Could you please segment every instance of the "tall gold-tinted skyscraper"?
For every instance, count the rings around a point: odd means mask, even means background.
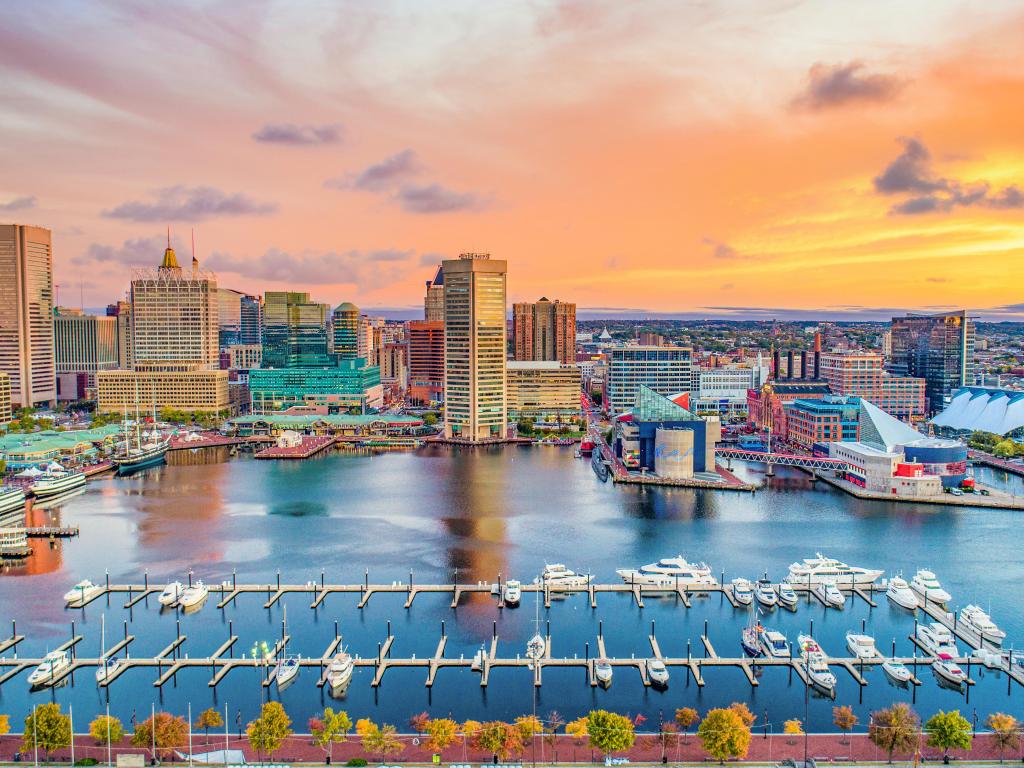
[[[507,263],[503,260],[491,260],[489,254],[465,253],[459,259],[443,261],[445,357],[445,437],[476,442],[505,438],[507,420],[505,364],[506,360],[506,279]]]
[[[23,407],[53,403],[56,399],[56,386],[54,344],[54,291],[52,275],[52,243],[50,230],[38,227],[12,224],[0,226],[0,371],[9,374],[12,404]]]

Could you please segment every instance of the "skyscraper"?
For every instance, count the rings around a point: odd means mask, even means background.
[[[925,394],[929,414],[942,410],[945,401],[958,387],[974,384],[974,360],[975,332],[973,320],[963,311],[953,313],[893,318],[891,328],[891,356],[888,367],[892,373],[925,379]]]
[[[240,321],[239,344],[250,345],[262,343],[262,302],[260,297],[248,295],[243,295],[240,301]]]
[[[332,317],[333,345],[334,354],[341,360],[352,359],[359,357],[360,312],[358,307],[350,302],[344,302],[335,309]]]
[[[606,387],[606,408],[609,413],[619,414],[632,408],[642,385],[667,397],[692,390],[692,352],[690,348],[661,346],[657,347],[632,347],[614,348],[609,351],[608,372]]]
[[[245,294],[232,289],[219,288],[217,292],[219,320],[219,348],[223,350],[230,346],[240,344],[241,328],[241,301]]]
[[[445,357],[445,437],[475,442],[505,438],[507,423],[505,366],[506,358],[506,261],[491,260],[489,254],[465,253],[459,259],[443,261]]]
[[[424,302],[424,318],[427,322],[444,321],[444,299],[443,268],[439,266],[433,280],[426,282],[426,288]]]
[[[56,399],[53,322],[54,294],[52,271],[52,242],[50,230],[32,226],[12,224],[0,226],[0,370],[10,375],[11,400],[15,407],[31,407],[38,404],[52,404]]]
[[[95,376],[98,371],[118,369],[118,318],[110,316],[85,315],[79,311],[65,312],[58,309],[54,320],[55,362],[60,391],[59,395],[61,400],[73,400],[85,394],[72,385],[76,375],[83,374],[86,388],[92,389],[95,385]]]
[[[566,364],[575,363],[576,304],[557,301],[553,302],[543,297],[535,303],[517,303],[513,305],[513,329],[515,356],[516,361],[556,361]]]
[[[127,369],[132,366],[130,307],[129,302],[121,300],[108,305],[105,312],[106,316],[116,318],[118,363],[116,368]]]
[[[298,292],[271,291],[265,293],[263,312],[263,345],[262,364],[263,368],[289,368],[320,367],[331,365],[333,361],[328,353],[328,320],[330,309],[328,305],[312,302],[308,293]]]
[[[409,399],[416,404],[428,405],[432,402],[441,402],[444,398],[445,356],[444,325],[443,321],[409,321],[407,335],[408,351]]]

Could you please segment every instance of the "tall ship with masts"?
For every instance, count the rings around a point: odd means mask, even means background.
[[[142,431],[140,415],[138,411],[138,401],[136,397],[136,416],[133,430],[129,426],[127,408],[125,410],[123,425],[124,429],[123,443],[113,457],[113,461],[120,476],[164,463],[171,439],[161,436],[156,427],[156,414],[154,406],[153,428],[148,434]]]

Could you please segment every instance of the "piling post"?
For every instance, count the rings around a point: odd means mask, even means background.
[[[413,587],[413,571],[414,570],[410,569],[409,576],[409,590],[407,591],[411,592]]]
[[[691,660],[691,640],[687,638],[687,662],[689,663]]]
[[[814,621],[812,617],[810,620],[810,624],[809,633],[812,638],[814,635]]]
[[[336,639],[339,635],[338,630],[338,620],[334,620],[334,636]]]
[[[233,636],[233,620],[229,620],[228,625],[229,634],[229,638]],[[230,658],[233,658],[233,645],[229,647],[229,654]]]
[[[603,620],[599,620],[599,628],[598,635],[599,637],[603,637]]]
[[[368,589],[368,569],[364,569],[364,592],[369,590]]]
[[[105,585],[107,590],[109,591],[110,585],[110,583],[109,570],[105,570]]]
[[[127,621],[126,619],[123,623],[124,637],[126,641],[128,637],[128,630]]]
[[[320,583],[321,589],[322,591],[325,587],[325,573],[324,569],[322,569],[321,574],[321,578]]]
[[[73,619],[71,622],[71,637],[73,641],[75,634],[75,622]],[[76,657],[76,645],[73,644],[71,647],[71,654],[73,661]]]
[[[496,621],[492,621],[492,639],[496,638],[497,634],[496,627]]]
[[[391,632],[391,622],[389,619],[387,622],[387,637],[391,637],[392,633]]]
[[[281,574],[279,568],[276,573],[276,587],[279,591],[280,590],[281,582]]]
[[[147,590],[149,586],[148,581],[148,570],[147,568],[144,572],[144,585]]]
[[[1012,678],[1011,672],[1013,668],[1014,660],[1014,650],[1011,648],[1009,652],[1009,655],[1007,671],[1007,692],[1008,696],[1011,692],[1011,688]]]
[[[237,574],[236,569],[233,569],[232,574],[232,588],[234,591],[237,587]]]
[[[651,636],[655,635],[655,621],[653,618],[651,621]]]
[[[444,637],[445,635],[445,622],[442,618],[441,623],[441,636]]]
[[[589,662],[589,642],[588,640],[585,644],[585,660],[588,664]]]
[[[862,618],[861,623],[861,627],[862,633],[866,633],[866,620]]]
[[[190,569],[187,575],[188,575],[188,586],[191,587],[192,585],[192,572]]]

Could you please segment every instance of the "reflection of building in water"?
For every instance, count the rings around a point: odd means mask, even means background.
[[[44,538],[30,538],[29,542],[33,553],[20,564],[10,569],[5,568],[5,573],[10,575],[27,576],[46,574],[60,571],[63,565],[63,555],[62,551],[64,540],[57,538],[51,540]],[[53,506],[63,500],[61,496],[50,500],[51,504],[43,506],[30,500],[23,519],[18,521],[18,526],[23,524],[27,527],[62,526],[60,509]],[[78,492],[71,492],[67,497],[78,496]]]

